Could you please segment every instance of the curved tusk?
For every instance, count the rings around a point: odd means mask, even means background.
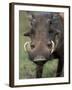
[[[55,49],[55,45],[54,40],[53,42],[51,39],[52,47],[51,53],[53,53],[54,49]]]
[[[25,42],[24,45],[24,50],[27,51],[27,45],[30,45],[30,42]]]

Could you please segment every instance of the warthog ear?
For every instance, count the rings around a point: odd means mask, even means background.
[[[26,32],[25,34],[24,32],[24,36],[30,36],[30,32]]]

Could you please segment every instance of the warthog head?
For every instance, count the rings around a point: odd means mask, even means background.
[[[52,55],[55,51],[56,50],[58,49],[58,46],[61,39],[61,36],[63,27],[60,15],[58,14],[60,13],[51,13],[53,12],[49,13],[44,13],[36,12],[38,13],[34,13],[30,15],[29,14],[30,26],[31,24],[30,30],[29,32],[25,32],[24,35],[24,36],[28,36],[31,40],[30,42],[26,42],[24,45],[24,47],[27,51],[30,59],[31,60],[36,63],[38,64],[42,64],[49,60],[52,56]]]

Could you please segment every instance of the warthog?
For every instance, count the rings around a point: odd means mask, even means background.
[[[37,64],[36,72],[36,76],[37,78],[41,78],[42,76],[43,67],[46,62],[50,60],[53,60],[54,58],[58,58],[58,65],[57,70],[56,77],[59,77],[62,73],[64,62],[64,26],[63,13],[49,12],[48,13],[44,12],[38,12],[36,13],[30,13],[29,17],[30,25],[31,25],[30,30],[29,32],[25,32],[24,35],[25,36],[29,36],[27,37],[31,38],[31,42],[26,42],[24,46],[24,47],[27,51],[29,56],[29,59],[33,61],[33,62]]]

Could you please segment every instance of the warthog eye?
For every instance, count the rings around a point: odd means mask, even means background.
[[[31,49],[32,49],[36,46],[34,44],[31,44]]]

